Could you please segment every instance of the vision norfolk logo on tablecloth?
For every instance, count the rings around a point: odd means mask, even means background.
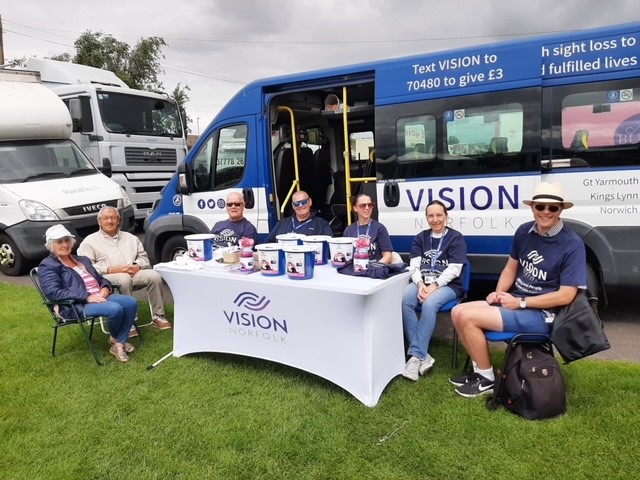
[[[243,336],[255,340],[255,339],[280,343],[286,343],[288,333],[288,325],[286,319],[279,319],[269,314],[268,308],[272,301],[265,296],[261,296],[249,291],[245,291],[238,294],[232,303],[238,308],[230,310],[223,310],[224,315],[230,326],[229,333],[233,335]]]

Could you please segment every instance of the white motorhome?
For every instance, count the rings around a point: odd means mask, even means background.
[[[34,263],[45,257],[48,253],[44,246],[46,229],[55,224],[63,224],[79,241],[98,229],[96,215],[101,206],[114,206],[120,211],[123,229],[132,231],[135,226],[133,207],[124,189],[99,171],[71,139],[72,120],[68,110],[58,96],[41,84],[37,72],[0,69],[0,270],[7,275],[21,275]]]
[[[125,188],[133,204],[136,218],[141,223],[178,165],[184,159],[187,149],[179,109],[175,101],[164,94],[155,93],[131,89],[112,72],[82,65],[46,59],[28,58],[27,69],[40,72],[43,83],[59,95],[69,107],[70,100],[79,99],[80,107],[77,112],[71,112],[74,121],[72,138],[99,168],[111,169],[113,179]]]

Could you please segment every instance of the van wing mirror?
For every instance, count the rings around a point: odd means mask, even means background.
[[[178,177],[178,193],[189,195],[193,192],[193,170],[190,164],[183,163],[179,164],[177,169]]]

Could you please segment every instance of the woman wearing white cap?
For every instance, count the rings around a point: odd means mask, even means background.
[[[75,306],[81,316],[103,316],[107,318],[110,332],[110,353],[121,362],[129,361],[128,353],[132,353],[136,349],[128,341],[129,333],[137,314],[137,300],[129,295],[112,294],[112,284],[96,271],[87,257],[71,255],[75,242],[75,237],[62,225],[54,225],[45,232],[46,241],[45,246],[52,253],[41,262],[38,271],[43,292],[51,301],[72,300],[78,302]],[[69,306],[61,306],[60,313],[64,318],[75,318]]]
[[[571,208],[574,204],[565,200],[561,185],[542,182],[537,186],[531,199],[522,202],[530,208],[535,220],[521,225],[515,232],[511,252],[506,265],[501,274],[495,291],[490,293],[485,300],[465,303],[456,306],[452,312],[452,321],[473,363],[474,370],[471,374],[451,378],[450,382],[456,386],[456,392],[466,398],[492,393],[495,378],[484,334],[484,330],[524,333],[548,333],[557,308],[571,304],[579,289],[586,289],[586,253],[584,244],[578,235],[564,225],[560,217],[563,210]]]

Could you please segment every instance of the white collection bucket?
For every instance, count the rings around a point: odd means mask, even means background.
[[[344,266],[347,263],[352,260],[354,247],[353,243],[356,238],[348,237],[335,237],[328,240],[330,253],[331,265],[337,268]]]
[[[328,262],[329,254],[329,246],[328,241],[333,237],[326,235],[314,235],[312,236],[306,236],[302,241],[303,245],[313,247],[315,251],[315,265],[324,265]]]
[[[196,261],[210,261],[213,257],[214,243],[213,239],[215,235],[209,234],[191,234],[184,237],[187,244],[188,257]]]
[[[276,235],[276,239],[279,244],[286,245],[301,245],[303,240],[307,236],[303,234],[291,233],[284,234]]]
[[[293,246],[283,246],[287,274],[289,278],[298,280],[309,279],[313,277],[315,261],[315,248],[308,246],[291,245]]]
[[[258,258],[261,274],[268,276],[274,276],[283,275],[285,272],[285,268],[284,253],[282,249],[283,245],[276,243],[265,243],[255,247],[258,253]]]

